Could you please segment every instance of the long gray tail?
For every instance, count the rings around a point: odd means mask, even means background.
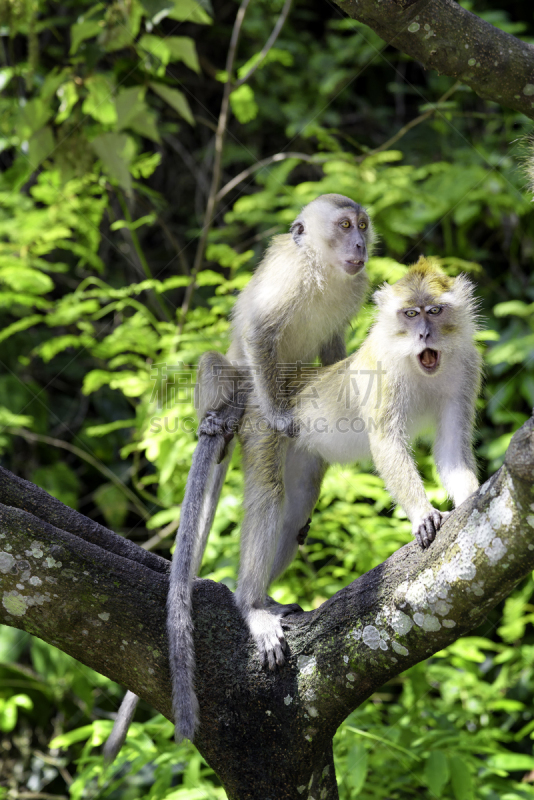
[[[218,464],[227,444],[223,435],[209,435],[201,434],[194,454],[181,509],[180,525],[177,534],[176,547],[172,562],[167,607],[167,627],[173,695],[173,706],[177,742],[184,737],[192,740],[198,723],[198,703],[194,689],[194,671],[195,665],[192,614],[192,583],[200,562],[228,465],[230,453]]]
[[[103,751],[104,761],[106,766],[112,763],[115,759],[123,745],[130,725],[134,715],[139,698],[131,691],[127,691],[120,706],[112,731],[104,746]]]

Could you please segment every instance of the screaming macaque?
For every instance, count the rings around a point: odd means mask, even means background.
[[[463,276],[448,278],[432,261],[421,258],[396,285],[385,285],[373,295],[378,311],[370,333],[356,354],[322,369],[289,399],[296,438],[283,437],[262,425],[262,408],[247,406],[241,428],[245,481],[245,517],[242,525],[240,564],[236,600],[262,655],[272,669],[283,661],[284,637],[264,603],[269,584],[290,564],[298,548],[298,532],[317,501],[325,463],[349,463],[371,456],[390,493],[410,517],[413,535],[424,549],[432,542],[446,515],[430,505],[408,444],[428,428],[435,430],[434,454],[440,476],[456,507],[478,488],[471,444],[475,404],[480,385],[481,359],[472,339],[476,328],[476,304],[471,283]]]
[[[430,506],[408,445],[428,429],[434,432],[434,457],[443,484],[456,508],[479,487],[472,445],[475,405],[481,382],[481,357],[473,341],[477,326],[476,302],[473,295],[474,287],[464,275],[449,279],[430,259],[421,258],[395,285],[385,285],[375,293],[373,299],[378,309],[375,321],[365,341],[357,352],[340,363],[325,368],[294,397],[294,415],[300,430],[298,440],[292,446],[320,456],[330,463],[348,463],[371,457],[388,490],[405,511],[412,524],[412,533],[424,549],[432,542],[446,515]]]
[[[249,481],[255,481],[256,466],[250,453],[260,446],[267,463],[279,463],[287,444],[294,435],[293,420],[288,404],[280,401],[278,390],[278,365],[319,360],[326,366],[346,357],[344,336],[349,320],[357,313],[366,296],[368,281],[364,268],[376,238],[369,216],[363,207],[343,195],[326,194],[306,205],[286,233],[274,238],[248,286],[239,294],[232,317],[232,340],[227,356],[207,352],[199,363],[199,439],[187,483],[172,566],[167,606],[167,620],[177,740],[183,737],[192,739],[198,722],[198,707],[193,685],[194,663],[191,611],[191,587],[201,561],[234,445],[233,436],[245,411],[261,418],[269,434],[251,432],[243,441],[245,468],[254,472]],[[265,595],[271,564],[258,579],[258,591],[242,591],[237,593],[237,603],[258,645],[262,659],[272,666],[284,663],[284,639],[280,619],[299,606],[281,606],[268,601]],[[320,456],[295,451],[290,471],[306,474],[318,490],[326,467]],[[119,711],[115,728],[105,748],[106,759],[111,762],[121,747],[127,731],[126,709],[131,714],[133,694],[128,692]],[[297,506],[287,519],[293,541],[307,529],[308,513],[315,501],[311,497]],[[267,554],[276,548],[279,524],[273,520],[264,545]]]

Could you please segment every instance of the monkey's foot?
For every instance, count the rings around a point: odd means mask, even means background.
[[[419,545],[424,549],[428,547],[435,538],[437,532],[441,527],[446,518],[448,517],[450,512],[441,512],[433,508],[430,513],[414,523],[412,532]]]
[[[283,631],[281,622],[283,614],[278,611],[287,607],[276,605],[271,608],[249,609],[246,615],[246,621],[250,632],[257,646],[262,666],[268,666],[273,672],[277,666],[282,666],[285,662],[285,654],[287,650],[287,645]]]
[[[303,545],[306,541],[307,535],[310,529],[311,522],[311,518],[308,518],[307,522],[298,532],[297,537],[297,541],[299,545]]]

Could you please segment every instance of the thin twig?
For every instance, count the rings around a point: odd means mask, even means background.
[[[221,177],[222,154],[229,113],[229,101],[231,92],[246,82],[263,61],[276,40],[287,18],[291,5],[292,0],[286,1],[271,34],[254,65],[242,79],[233,82],[233,72],[238,42],[244,17],[250,0],[242,0],[234,25],[226,63],[226,79],[215,139],[215,153],[211,186],[206,207],[202,230],[191,274],[192,279],[185,292],[182,305],[179,329],[179,335],[183,330],[186,316],[188,312],[196,285],[196,277],[201,267],[205,252],[208,236],[212,226],[216,207],[219,199],[218,195]]]
[[[238,42],[245,13],[251,0],[242,0],[234,25],[226,62],[226,79],[215,138],[215,149],[212,179],[205,212],[202,229],[191,273],[191,280],[186,289],[182,306],[179,333],[182,333],[186,317],[196,284],[196,278],[203,261],[208,237],[213,222],[216,204],[216,197],[220,184],[223,147],[229,111],[229,100],[233,85],[232,77]]]
[[[140,544],[140,547],[148,551],[152,550],[166,538],[172,535],[177,529],[179,525],[179,518],[169,523],[156,534],[145,542]]]
[[[251,76],[259,67],[264,60],[269,51],[273,46],[286,20],[290,10],[292,2],[292,0],[286,0],[283,8],[272,32],[264,47],[260,52],[258,59],[248,72],[234,84],[233,89],[236,89],[248,81]]]
[[[133,504],[142,518],[147,519],[150,515],[148,511],[132,491],[108,468],[88,453],[81,449],[65,441],[44,435],[35,433],[21,428],[7,428],[9,433],[20,436],[30,442],[42,442],[68,451],[89,463],[108,478]]]
[[[289,159],[294,158],[307,162],[315,162],[320,163],[329,159],[329,157],[319,157],[296,152],[290,152],[286,153],[278,153],[272,156],[262,159],[255,164],[241,172],[225,185],[218,193],[215,199],[217,203],[241,182],[249,177],[255,172],[270,164]]]
[[[153,279],[153,276],[144,253],[141,247],[136,230],[131,227],[121,229],[122,233],[125,238],[129,235],[141,267],[145,275],[149,279]],[[131,224],[133,220],[128,207],[127,202],[121,191],[117,191],[117,197],[124,216],[127,222]],[[156,292],[151,292],[154,303],[158,308],[166,321],[170,321],[170,316],[161,297]],[[128,232],[125,236],[125,230]]]
[[[435,106],[412,120],[405,125],[391,138],[377,148],[361,156],[357,157],[357,162],[362,162],[369,157],[377,154],[387,149],[406,134],[410,130],[414,127],[423,122],[439,110],[438,105],[448,99],[461,85],[461,81],[457,81],[452,87],[450,87],[436,103]]]
[[[171,134],[167,134],[163,138],[180,156],[187,167],[193,176],[196,182],[202,186],[203,191],[207,194],[209,190],[207,178],[199,168],[189,152],[180,141],[179,139]]]

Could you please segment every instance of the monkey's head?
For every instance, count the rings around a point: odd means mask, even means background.
[[[477,326],[476,302],[473,296],[474,287],[463,274],[453,278],[446,275],[432,259],[421,257],[398,282],[392,285],[386,284],[376,292],[373,298],[378,307],[377,327],[382,329],[392,347],[391,354],[396,358],[407,360],[419,374],[434,376],[446,369],[452,354],[457,360],[459,348],[467,341],[471,342]]]
[[[369,216],[363,207],[347,197],[336,194],[325,194],[317,198],[304,207],[289,229],[296,246],[309,250],[323,266],[338,270],[350,276],[358,274],[363,269],[371,251],[375,236]]]

